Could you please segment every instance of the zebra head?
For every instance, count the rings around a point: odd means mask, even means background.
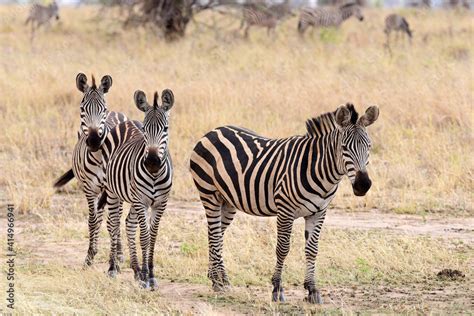
[[[174,96],[171,90],[166,89],[162,92],[161,101],[161,105],[158,104],[158,92],[155,92],[154,97],[153,106],[148,104],[145,93],[143,91],[137,90],[134,95],[134,98],[137,108],[145,113],[145,118],[143,122],[143,131],[145,143],[145,147],[144,164],[146,169],[152,174],[156,173],[160,168],[167,157],[168,153],[168,146],[169,136],[168,131],[170,110],[174,103]]]
[[[55,17],[57,21],[58,19],[59,21],[59,8],[56,2],[57,1],[53,1],[49,6],[49,10],[50,14],[51,17]]]
[[[341,142],[340,153],[342,157],[343,167],[351,182],[355,196],[364,196],[370,188],[372,183],[370,179],[366,168],[369,162],[369,153],[371,146],[371,142],[366,130],[366,128],[377,120],[379,113],[378,107],[374,106],[369,107],[364,114],[359,118],[357,113],[352,103],[338,108],[335,113],[335,119],[341,133]]]
[[[340,7],[339,9],[341,13],[343,20],[345,20],[352,16],[355,16],[359,21],[363,21],[364,19],[360,6],[355,3],[349,3]]]
[[[90,87],[87,83],[87,78],[85,74],[79,73],[76,78],[76,85],[79,91],[83,92],[83,98],[80,105],[80,110],[81,122],[80,131],[86,136],[86,145],[91,152],[96,152],[102,145],[107,135],[106,119],[108,114],[107,105],[104,96],[108,91],[112,84],[112,80],[111,76],[107,75],[102,78],[100,86],[98,88],[96,85],[94,76],[92,76],[92,84]]]

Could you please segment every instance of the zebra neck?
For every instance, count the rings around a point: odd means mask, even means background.
[[[318,177],[325,182],[325,186],[328,188],[339,183],[342,179],[345,173],[344,170],[344,166],[342,156],[341,136],[339,130],[335,129],[330,133],[314,140],[314,152],[318,154],[315,156],[317,160],[316,165],[322,166],[318,172]]]
[[[351,9],[347,9],[348,8],[344,9],[341,9],[341,16],[342,20],[346,20],[352,16],[353,15],[353,11]]]

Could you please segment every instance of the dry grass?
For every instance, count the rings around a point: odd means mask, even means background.
[[[377,230],[366,231],[333,229],[324,229],[318,261],[318,281],[326,298],[333,293],[328,306],[312,307],[302,303],[303,253],[302,222],[297,223],[284,275],[285,283],[290,289],[291,303],[279,305],[269,303],[269,282],[274,261],[275,223],[239,216],[226,237],[225,259],[235,291],[221,297],[210,293],[207,278],[207,243],[203,217],[166,213],[161,225],[156,274],[167,281],[157,294],[138,290],[127,268],[117,281],[106,278],[107,235],[103,231],[97,267],[89,271],[80,270],[86,247],[86,206],[76,184],[68,185],[68,198],[56,200],[51,182],[69,167],[79,121],[80,93],[76,90],[74,79],[78,72],[113,75],[114,83],[107,98],[110,109],[122,111],[132,118],[142,119],[131,100],[136,88],[150,92],[172,88],[176,97],[171,126],[171,150],[175,167],[173,199],[194,201],[197,197],[187,166],[191,149],[202,134],[218,125],[231,124],[244,126],[272,138],[304,133],[304,121],[350,100],[362,112],[367,105],[378,104],[381,110],[381,118],[370,130],[374,145],[369,171],[374,183],[370,193],[363,199],[354,197],[346,180],[332,205],[354,211],[376,208],[389,212],[423,214],[430,211],[457,216],[473,216],[473,99],[474,83],[472,79],[473,37],[472,12],[404,10],[416,35],[412,45],[398,43],[390,56],[384,49],[383,18],[388,11],[367,10],[365,22],[350,20],[338,31],[328,31],[302,42],[295,35],[295,18],[280,26],[276,40],[267,38],[264,30],[255,30],[247,42],[230,32],[215,38],[212,32],[191,30],[184,40],[171,44],[162,43],[155,35],[143,30],[123,31],[115,19],[95,20],[96,8],[63,9],[62,23],[40,33],[31,45],[24,23],[26,7],[0,7],[0,123],[3,127],[0,137],[0,200],[13,202],[22,216],[18,221],[22,231],[19,237],[18,292],[18,313],[143,313],[196,311],[206,314],[215,312],[290,313],[377,311],[419,313],[434,311],[472,312],[472,286],[472,245],[420,236],[396,235]],[[435,280],[433,274],[445,267],[459,269],[467,274],[466,281],[452,286]],[[166,289],[179,287],[180,282],[187,282],[192,291],[184,290],[189,307],[177,306],[176,293]],[[430,293],[441,288],[446,291],[430,299]]]
[[[52,180],[68,168],[78,126],[78,106],[81,96],[75,87],[74,77],[80,71],[98,76],[110,73],[115,80],[107,99],[110,109],[122,111],[132,118],[141,119],[140,113],[132,104],[132,94],[137,88],[150,92],[168,87],[175,91],[177,106],[173,109],[171,150],[176,168],[173,197],[188,200],[197,198],[187,167],[190,151],[199,137],[212,128],[225,124],[241,125],[274,138],[304,133],[304,120],[351,100],[362,112],[368,104],[380,105],[381,118],[370,130],[374,145],[370,169],[374,182],[373,188],[365,199],[354,198],[347,184],[343,185],[334,204],[355,210],[374,207],[400,212],[440,211],[459,214],[472,213],[473,170],[472,95],[474,84],[472,77],[472,13],[437,11],[404,11],[416,33],[413,46],[400,43],[394,47],[392,57],[383,49],[384,37],[382,26],[385,11],[367,10],[364,24],[352,19],[338,32],[330,31],[325,33],[322,40],[316,35],[301,43],[296,36],[294,18],[281,26],[275,41],[267,38],[264,30],[254,30],[249,43],[228,32],[216,40],[211,32],[190,30],[191,35],[184,40],[173,44],[162,43],[152,34],[143,30],[124,32],[116,20],[108,19],[97,22],[93,8],[74,9],[65,7],[61,24],[39,34],[32,45],[23,23],[26,12],[22,7],[1,7],[0,39],[2,43],[0,77],[0,118],[5,130],[0,134],[2,175],[1,184],[22,212],[34,211],[39,207],[49,207],[53,191],[50,187]]]

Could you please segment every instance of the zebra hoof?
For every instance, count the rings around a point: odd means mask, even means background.
[[[320,294],[318,290],[315,290],[309,293],[307,298],[305,298],[305,301],[311,304],[323,304],[323,301]]]
[[[118,273],[118,271],[116,270],[109,270],[108,272],[108,276],[111,278],[116,278]]]
[[[158,288],[158,282],[156,278],[150,278],[148,281],[148,285],[151,290],[153,291]]]
[[[226,292],[230,287],[230,285],[226,285],[220,282],[214,282],[213,280],[212,289],[216,292]]]
[[[283,289],[279,289],[281,290],[273,291],[272,294],[272,301],[275,302],[285,302],[286,299],[285,298]]]
[[[139,280],[138,283],[140,288],[145,289],[146,289],[150,286],[149,285],[147,281]]]

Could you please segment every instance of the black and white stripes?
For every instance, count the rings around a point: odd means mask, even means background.
[[[300,35],[303,35],[307,28],[311,26],[316,28],[325,27],[339,27],[342,22],[343,22],[352,16],[354,16],[361,21],[364,19],[361,11],[360,6],[354,3],[348,3],[350,4],[343,5],[337,8],[332,7],[310,8],[306,8],[302,9],[300,15],[298,25],[298,31]]]
[[[158,105],[158,93],[155,93],[153,105],[148,104],[145,94],[141,91],[136,91],[134,97],[137,108],[145,113],[143,124],[129,121],[118,125],[108,136],[104,145],[104,159],[103,170],[106,176],[104,197],[100,200],[106,200],[109,208],[109,217],[107,226],[111,239],[111,246],[109,276],[115,276],[118,270],[117,257],[117,243],[119,238],[121,210],[120,205],[125,201],[132,205],[126,220],[127,237],[130,251],[130,263],[136,278],[141,281],[142,286],[154,289],[157,285],[153,267],[154,250],[160,219],[166,207],[172,183],[172,165],[168,147],[169,136],[168,131],[170,110],[174,103],[174,97],[171,90],[164,90],[162,94],[162,104]],[[140,229],[140,244],[143,258],[141,269],[138,262],[135,241],[137,225]],[[147,216],[147,209],[151,207],[151,216]]]
[[[305,217],[306,255],[306,265],[305,288],[309,291],[308,300],[313,303],[321,301],[315,285],[314,271],[320,232],[327,208],[334,196],[343,175],[349,176],[355,195],[363,195],[369,190],[371,183],[366,170],[370,146],[370,140],[365,129],[376,120],[379,112],[377,107],[370,107],[360,119],[352,104],[339,107],[335,112],[325,114],[307,122],[308,134],[281,139],[271,139],[260,136],[245,129],[231,126],[220,127],[206,134],[196,145],[190,158],[190,169],[207,216],[209,245],[209,276],[215,290],[221,290],[229,285],[222,257],[223,234],[232,221],[237,209],[250,215],[263,216],[276,216],[278,233],[276,253],[277,259],[272,281],[273,285],[273,300],[284,300],[281,278],[284,261],[289,251],[290,237],[294,220],[299,217]]]
[[[103,187],[104,175],[102,169],[102,153],[100,149],[110,129],[119,123],[128,120],[122,113],[112,112],[108,111],[106,102],[104,96],[109,90],[112,85],[112,78],[104,75],[98,88],[92,75],[92,86],[87,85],[87,78],[85,74],[79,73],[76,78],[76,87],[84,94],[80,106],[80,127],[78,133],[78,140],[72,154],[72,170],[67,172],[55,182],[54,186],[57,188],[61,187],[73,178],[76,177],[83,190],[87,200],[89,211],[88,226],[89,224],[89,246],[88,253],[85,260],[85,265],[91,265],[97,252],[97,240],[103,213],[103,210],[97,210],[97,205],[98,197]],[[119,246],[120,257],[122,255],[121,243]]]

